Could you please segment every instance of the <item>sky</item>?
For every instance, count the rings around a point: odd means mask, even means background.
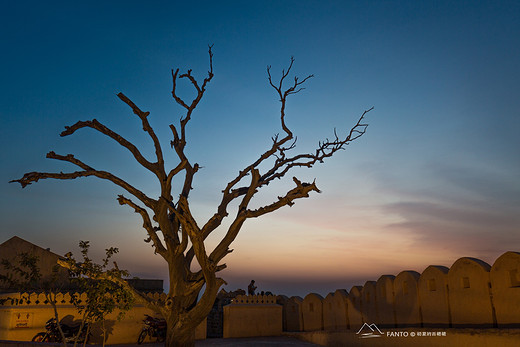
[[[225,184],[270,146],[272,136],[280,132],[279,100],[267,80],[266,65],[277,78],[294,55],[293,74],[302,78],[313,73],[303,91],[287,99],[286,122],[299,139],[294,153],[313,152],[319,141],[349,131],[364,110],[374,107],[365,120],[370,124],[366,134],[325,162],[309,170],[296,171],[270,190],[258,194],[254,207],[271,201],[292,187],[292,176],[316,182],[322,193],[245,224],[232,246],[235,251],[224,259],[229,268],[221,273],[227,281],[226,290],[245,289],[252,278],[260,290],[289,295],[323,294],[408,270],[422,271],[429,265],[449,265],[462,256],[476,257],[492,264],[505,251],[520,251],[520,5],[519,1],[197,1],[124,1],[52,2],[28,1],[7,2],[2,5],[0,112],[0,166],[0,243],[15,235],[58,253],[77,252],[79,240],[91,240],[93,255],[100,257],[106,247],[119,247],[118,264],[140,278],[167,278],[166,264],[144,241],[145,233],[139,216],[115,200],[123,191],[110,183],[92,178],[70,181],[43,180],[24,189],[10,182],[31,171],[65,172],[75,170],[71,165],[44,158],[48,151],[64,154],[71,153],[93,167],[115,173],[154,197],[158,196],[158,184],[118,144],[88,128],[67,137],[58,137],[64,126],[95,118],[135,143],[145,155],[153,156],[153,147],[131,110],[115,96],[122,92],[150,114],[149,118],[167,153],[171,136],[168,125],[179,121],[183,111],[171,98],[171,68],[192,69],[196,78],[203,79],[208,69],[207,44],[213,44],[215,76],[189,124],[187,151],[191,161],[204,167],[196,175],[190,203],[200,225],[215,212]],[[187,84],[179,90],[187,98],[194,94]],[[221,232],[208,238],[209,247],[219,240]],[[173,150],[166,163],[176,165]]]

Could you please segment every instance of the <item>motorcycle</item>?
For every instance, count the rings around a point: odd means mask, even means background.
[[[46,331],[37,333],[32,339],[31,341],[36,342],[64,342],[60,333],[57,322],[56,318],[51,318],[46,322],[45,327]],[[69,343],[73,342],[79,331],[81,324],[70,326],[61,322],[60,325],[65,337],[65,342]],[[80,341],[84,341],[86,336],[88,342],[90,338],[90,332],[87,337],[88,323],[85,323],[82,329],[78,339]]]
[[[138,337],[138,341],[137,342],[139,345],[142,344],[146,337],[146,336],[150,336],[150,338],[156,337],[158,342],[164,342],[166,337],[166,331],[167,325],[165,320],[160,318],[155,318],[145,314],[146,318],[143,321],[144,325]]]

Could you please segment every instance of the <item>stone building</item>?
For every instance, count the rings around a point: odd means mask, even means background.
[[[57,260],[63,257],[55,253],[51,252],[50,248],[45,249],[21,238],[16,235],[0,245],[0,260],[5,259],[17,266],[17,256],[21,253],[27,253],[32,256],[36,256],[37,260],[36,264],[40,271],[42,277],[40,284],[51,279],[53,266],[57,265]],[[163,280],[155,279],[142,279],[134,278],[127,280],[130,285],[141,292],[150,293],[163,293]],[[75,290],[77,289],[70,285],[68,271],[60,267],[58,268],[56,285],[62,290]],[[0,280],[0,293],[12,292],[17,289]],[[3,266],[0,266],[0,275],[6,275],[8,271],[5,270]]]
[[[8,260],[13,265],[18,266],[17,256],[21,253],[27,253],[38,258],[36,264],[40,271],[41,277],[41,282],[50,280],[52,275],[52,270],[55,265],[57,265],[57,260],[62,257],[50,251],[50,248],[45,249],[21,238],[17,236],[14,236],[0,245],[0,259]],[[64,269],[59,269],[57,274],[58,278],[58,283],[65,285],[68,281],[68,272]],[[9,284],[2,281],[0,281],[0,292],[9,292],[13,290]],[[0,266],[0,274],[7,275],[8,271],[2,266]]]

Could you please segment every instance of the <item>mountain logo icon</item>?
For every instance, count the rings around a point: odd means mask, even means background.
[[[380,337],[384,336],[384,335],[374,323],[369,325],[370,324],[364,323],[363,325],[356,334],[361,336],[359,337],[362,338],[371,338]]]

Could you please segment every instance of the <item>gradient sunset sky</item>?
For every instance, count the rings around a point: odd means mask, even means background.
[[[112,171],[156,198],[159,189],[151,175],[138,165],[127,151],[99,133],[86,129],[64,139],[58,136],[64,126],[95,118],[135,143],[150,157],[154,148],[130,109],[115,96],[122,91],[142,109],[151,112],[149,118],[168,152],[171,135],[167,124],[177,123],[183,112],[171,98],[171,68],[192,69],[195,76],[203,79],[208,69],[207,44],[214,44],[214,77],[188,128],[188,152],[190,159],[204,167],[196,175],[190,203],[200,225],[215,212],[223,187],[244,167],[271,145],[271,137],[280,131],[278,98],[267,82],[266,65],[272,65],[272,74],[277,77],[295,56],[293,71],[299,77],[314,74],[303,91],[287,100],[287,124],[298,137],[297,152],[312,152],[319,140],[333,137],[334,128],[344,135],[365,109],[376,108],[367,115],[368,133],[315,169],[294,172],[303,181],[315,180],[322,193],[246,224],[236,240],[222,276],[230,282],[224,289],[246,288],[250,280],[255,278],[259,289],[289,295],[323,294],[407,269],[422,272],[429,264],[449,266],[461,256],[477,257],[491,264],[503,252],[520,250],[520,1],[197,1],[124,1],[11,1],[2,3],[0,111],[1,118],[0,243],[15,235],[60,254],[77,250],[78,240],[91,240],[93,254],[100,255],[107,246],[119,246],[118,264],[141,278],[166,278],[166,263],[143,241],[145,234],[140,217],[126,206],[120,207],[115,198],[124,191],[109,183],[92,178],[69,181],[43,180],[22,190],[19,185],[6,183],[30,171],[74,171],[74,166],[44,158],[47,152],[71,153],[97,169]],[[255,207],[273,200],[281,192],[272,189],[258,196]],[[290,175],[276,187],[287,190],[293,186]],[[186,84],[182,95],[192,97],[190,86]],[[170,164],[177,164],[172,150]],[[209,239],[213,245],[221,234]]]

